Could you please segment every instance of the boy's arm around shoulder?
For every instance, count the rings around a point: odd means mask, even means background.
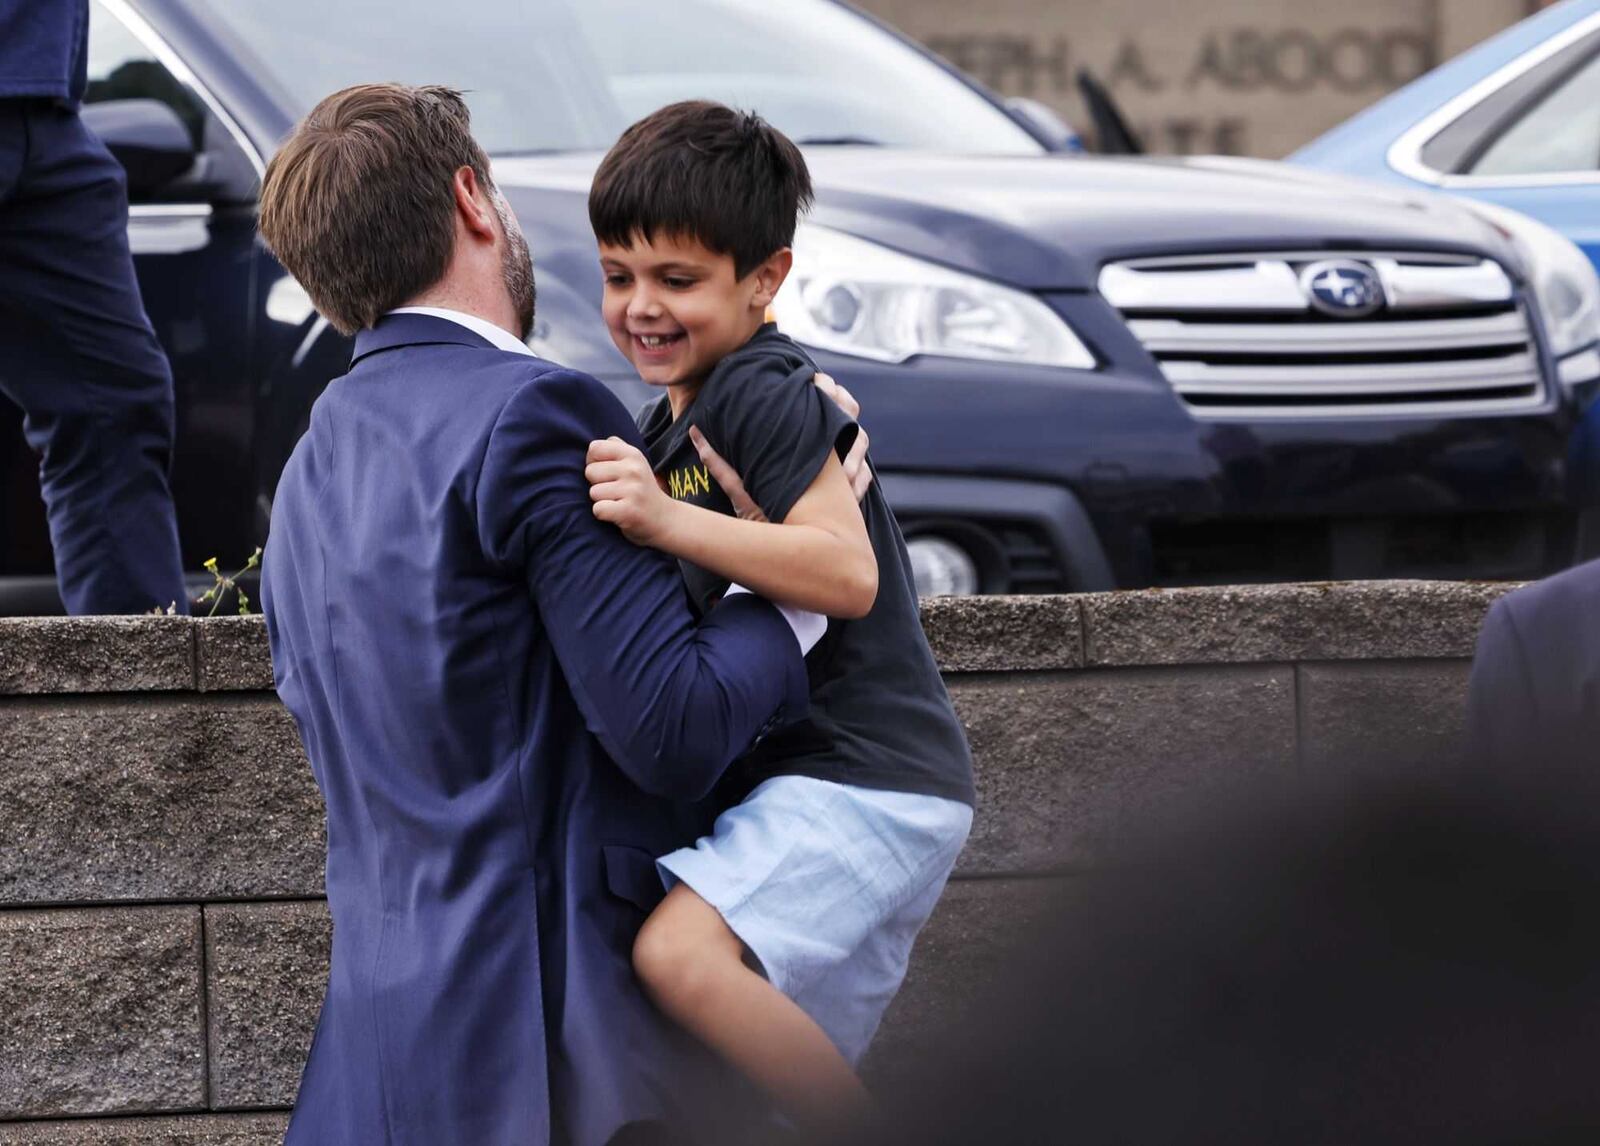
[[[560,369],[525,382],[503,409],[488,441],[475,495],[481,549],[494,568],[524,578],[562,669],[591,732],[637,786],[655,795],[696,800],[710,790],[728,763],[745,750],[773,715],[793,719],[806,711],[807,679],[799,646],[783,617],[767,602],[747,596],[734,598],[694,625],[676,566],[652,551],[638,548],[593,515],[582,468],[589,441],[609,434],[637,443],[637,432],[622,405],[596,379]]]
[[[689,413],[706,468],[714,472],[713,452],[735,469],[768,520],[742,520],[672,499],[658,489],[643,457],[620,443],[595,443],[589,471],[597,517],[616,522],[632,540],[663,550],[777,601],[837,618],[858,618],[870,611],[877,596],[878,563],[857,499],[839,456],[854,440],[856,425],[812,385],[810,364],[792,364],[774,356],[751,364],[742,377],[725,379],[715,400]]]
[[[731,517],[682,503],[675,536],[670,534],[661,548],[777,601],[842,619],[864,617],[874,605],[878,587],[878,563],[854,491],[837,456],[829,454],[814,479],[779,523]]]

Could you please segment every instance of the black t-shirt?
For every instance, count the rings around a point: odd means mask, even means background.
[[[729,771],[727,798],[735,799],[772,775],[798,774],[866,787],[930,794],[973,803],[970,750],[920,625],[916,591],[904,540],[876,482],[860,505],[880,570],[878,594],[872,611],[859,620],[830,620],[827,634],[807,658],[811,687],[810,718],[773,732]],[[716,366],[687,410],[674,422],[666,396],[649,403],[637,417],[652,466],[675,498],[731,515],[732,504],[701,463],[687,430],[694,425],[743,479],[747,491],[771,521],[782,522],[819,473],[831,451],[842,457],[855,440],[857,426],[812,384],[816,366],[802,348],[768,324]],[[727,590],[728,581],[694,565],[679,562],[692,600],[703,613]]]

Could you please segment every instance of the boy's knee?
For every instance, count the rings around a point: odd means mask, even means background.
[[[710,990],[717,976],[738,965],[740,952],[738,941],[718,918],[714,929],[699,913],[675,910],[676,905],[669,901],[648,918],[636,938],[632,952],[632,961],[636,973],[649,992],[658,1002],[674,1007],[691,1007]]]
[[[680,928],[674,926],[671,918],[659,912],[647,920],[636,938],[632,952],[632,961],[636,973],[651,995],[659,1001],[679,998],[692,991],[696,962],[693,939]]]

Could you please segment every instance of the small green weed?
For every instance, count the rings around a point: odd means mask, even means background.
[[[225,575],[220,572],[217,559],[213,557],[204,562],[204,568],[214,576],[215,583],[194,602],[196,609],[210,601],[212,607],[205,615],[209,617],[215,615],[226,591],[231,589],[237,595],[239,615],[249,615],[251,611],[249,598],[237,582],[238,578],[259,566],[263,550],[258,546],[241,569],[230,575]]]

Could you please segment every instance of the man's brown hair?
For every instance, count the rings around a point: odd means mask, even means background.
[[[455,242],[454,175],[463,166],[471,167],[484,190],[493,192],[488,159],[470,133],[470,114],[460,92],[446,87],[374,83],[346,88],[323,99],[296,128],[268,165],[262,190],[259,225],[266,246],[301,284],[320,313],[345,335],[373,326],[380,317],[438,282],[445,275]]]

